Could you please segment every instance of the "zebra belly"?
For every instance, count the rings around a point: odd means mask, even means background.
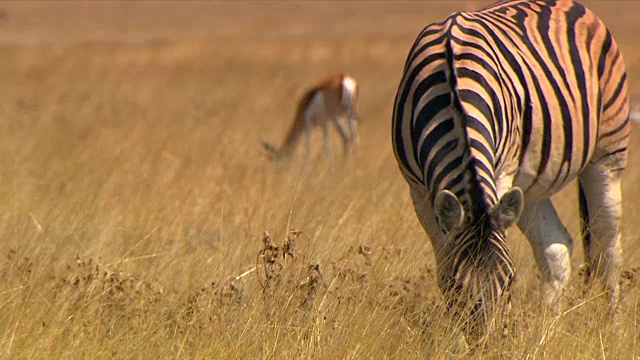
[[[531,203],[548,198],[562,189],[572,181],[576,179],[580,172],[580,169],[573,169],[568,171],[568,164],[565,163],[563,166],[559,167],[559,171],[549,171],[539,174],[533,169],[529,169],[525,167],[520,168],[514,180],[514,186],[520,187],[524,193],[526,202]]]
[[[598,131],[598,120],[594,118],[590,119],[585,119],[575,113],[569,120],[559,117],[553,119],[547,132],[543,132],[543,118],[537,113],[544,105],[534,106],[532,120],[533,128],[529,137],[529,142],[523,157],[520,159],[514,179],[514,184],[522,189],[526,200],[530,203],[547,198],[558,192],[571,182],[575,180],[594,154],[597,144],[595,135]],[[586,129],[591,136],[585,136],[585,127],[588,123]],[[567,133],[567,126],[571,131]],[[577,99],[570,102],[576,103]]]

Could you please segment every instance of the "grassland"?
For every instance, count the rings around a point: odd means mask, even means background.
[[[419,28],[463,6],[465,2],[207,2],[3,2],[0,23],[0,302],[0,358],[356,358],[443,358],[456,344],[437,289],[431,248],[418,223],[390,148],[390,121],[392,102],[407,52]],[[487,358],[634,359],[640,356],[638,253],[640,198],[636,189],[640,168],[634,151],[624,181],[625,297],[620,325],[609,326],[601,297],[583,297],[579,269],[583,254],[576,240],[574,277],[566,298],[567,311],[555,319],[539,313],[537,271],[527,241],[515,230],[509,239],[519,271],[515,286],[513,316],[506,335],[494,334],[487,348],[474,356]],[[340,69],[351,73],[361,82],[361,146],[354,155],[328,166],[316,138],[314,156],[305,168],[300,160],[287,170],[266,161],[259,144],[262,136],[279,143],[291,120],[296,100],[309,84]],[[637,47],[640,2],[632,1],[587,2],[610,26],[627,58],[632,96],[640,94],[640,51]],[[576,190],[572,186],[554,199],[570,232],[578,239]],[[294,238],[292,258],[263,244],[265,229],[282,250],[286,237]],[[287,233],[290,227],[304,232],[296,237]]]

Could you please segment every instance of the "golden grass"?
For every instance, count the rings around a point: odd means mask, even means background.
[[[391,150],[389,125],[393,98],[409,46],[420,27],[456,9],[456,3],[273,3],[270,7],[257,3],[63,3],[3,3],[6,13],[0,56],[0,254],[0,358],[442,358],[457,345],[436,285],[431,247],[417,222]],[[625,179],[625,298],[620,325],[609,326],[603,300],[583,296],[578,268],[583,257],[576,240],[575,271],[564,314],[554,319],[539,313],[537,271],[527,242],[514,230],[510,239],[519,273],[514,289],[513,315],[506,336],[496,333],[476,356],[492,358],[635,358],[638,351],[638,225],[634,220],[640,201],[634,188],[640,169],[633,155]],[[297,98],[316,79],[344,68],[361,81],[361,146],[353,157],[328,166],[319,148],[306,169],[299,160],[288,170],[267,162],[259,147],[262,136],[279,143],[290,122]],[[611,7],[590,3],[610,23],[628,61],[632,94],[640,85],[636,71],[640,54],[635,45],[637,2],[619,2]],[[576,189],[569,188],[555,199],[571,233],[578,239]],[[282,253],[290,228],[302,230],[293,243],[293,258]],[[265,248],[262,236],[267,229],[276,245]]]

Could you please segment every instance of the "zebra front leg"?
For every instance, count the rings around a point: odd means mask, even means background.
[[[417,189],[412,186],[410,189],[410,193],[416,214],[419,221],[425,231],[431,242],[436,260],[438,273],[438,284],[441,289],[445,289],[447,284],[445,280],[449,277],[442,273],[450,255],[447,251],[448,245],[445,234],[440,229],[436,220],[429,196],[425,190]]]
[[[550,199],[546,199],[526,206],[519,220],[518,225],[529,241],[533,251],[542,279],[542,305],[556,313],[560,310],[562,293],[570,277],[571,267],[571,257],[573,249],[573,240],[561,221]]]
[[[619,228],[622,213],[620,171],[610,170],[603,164],[596,163],[587,166],[579,178],[581,214],[583,225],[583,239],[587,269],[587,281],[590,282],[595,277],[602,279],[609,296],[610,303],[613,314],[617,313],[620,296],[619,275],[622,265],[622,257],[621,236]]]
[[[450,284],[449,280],[451,276],[447,272],[446,265],[449,261],[450,255],[447,250],[448,249],[446,235],[441,231],[435,218],[429,197],[426,190],[410,187],[410,193],[416,214],[419,221],[425,231],[431,242],[436,261],[437,280],[438,286],[443,293],[445,303],[449,306],[452,300],[447,296],[454,296],[448,289]],[[467,352],[470,348],[461,324],[456,321],[449,322],[454,327],[451,329],[452,349],[454,354],[462,354]]]

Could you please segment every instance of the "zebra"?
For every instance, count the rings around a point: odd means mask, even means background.
[[[334,123],[343,141],[343,146],[345,153],[358,143],[357,120],[356,107],[358,96],[358,83],[353,77],[343,73],[339,73],[322,80],[307,90],[298,103],[296,115],[282,146],[278,149],[267,141],[263,139],[263,146],[273,159],[281,161],[286,161],[290,159],[302,135],[306,133],[306,157],[309,158],[311,143],[313,127],[322,126],[323,130],[325,151],[327,158],[332,159],[332,154],[329,133],[330,124]],[[341,121],[347,117],[348,129]]]
[[[410,194],[418,219],[431,241],[436,259],[438,284],[449,307],[462,322],[467,339],[480,339],[489,331],[501,304],[508,303],[508,292],[516,271],[506,241],[507,230],[516,223],[532,246],[538,268],[541,273],[541,303],[546,309],[558,312],[563,291],[570,277],[573,241],[549,198],[572,181],[578,179],[580,217],[588,280],[601,279],[614,312],[619,302],[620,292],[618,281],[622,260],[619,225],[622,211],[620,176],[626,166],[630,126],[626,68],[618,46],[603,22],[587,8],[571,0],[508,0],[496,3],[478,11],[453,13],[444,21],[428,25],[418,35],[408,55],[394,104],[392,130],[393,150],[402,175],[409,185]]]

